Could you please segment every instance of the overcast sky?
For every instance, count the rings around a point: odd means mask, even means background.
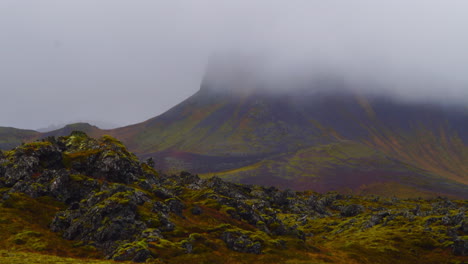
[[[208,60],[214,53],[233,52],[257,54],[267,58],[270,73],[302,71],[308,73],[318,68],[332,69],[351,78],[382,81],[402,96],[412,98],[426,98],[443,103],[452,102],[468,104],[468,1],[405,0],[293,1],[250,1],[195,0],[191,1],[85,0],[0,0],[0,125],[35,129],[55,124],[86,120],[95,120],[122,125],[140,122],[164,112],[198,90]]]

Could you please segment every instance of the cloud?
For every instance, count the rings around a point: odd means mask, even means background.
[[[284,84],[282,89],[291,89],[287,85],[290,80],[325,75],[339,76],[359,89],[375,92],[381,91],[409,99],[428,100],[444,103],[468,104],[468,75],[464,74],[468,69],[468,54],[465,50],[468,43],[468,34],[465,26],[468,20],[462,11],[468,9],[468,3],[460,1],[354,1],[307,1],[300,4],[280,5],[263,12],[261,3],[252,10],[257,10],[257,16],[249,15],[252,20],[245,21],[231,29],[235,34],[244,34],[239,38],[246,42],[223,45],[219,46],[237,52],[242,51],[246,54],[255,54],[254,59],[263,58],[263,63],[255,65],[261,78]],[[241,63],[234,61],[234,68]]]
[[[323,72],[332,72],[354,82],[379,82],[382,91],[397,93],[402,97],[463,104],[468,104],[468,57],[467,2],[426,0],[402,1],[355,0],[351,1],[277,1],[273,0],[239,1],[206,0],[194,1],[174,1],[72,0],[68,1],[50,0],[5,0],[0,2],[0,86],[2,90],[0,125],[34,128],[75,120],[101,120],[124,125],[141,121],[163,112],[198,90],[206,65],[213,54],[227,53],[246,54],[256,59],[262,58],[262,75],[268,79],[281,76],[285,79]]]

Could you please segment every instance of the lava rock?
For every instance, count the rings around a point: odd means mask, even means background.
[[[222,234],[221,238],[226,244],[228,248],[234,251],[240,252],[257,254],[261,254],[262,250],[262,244],[258,241],[252,241],[249,236],[240,232],[233,232],[227,231]]]
[[[460,238],[455,240],[453,245],[452,247],[452,251],[454,255],[461,256],[468,256],[468,240],[466,239],[460,239]]]
[[[364,209],[363,206],[354,204],[350,205],[348,205],[343,207],[340,212],[341,216],[346,217],[350,217],[355,216],[363,212]]]
[[[199,215],[203,213],[203,212],[202,208],[198,206],[194,206],[191,210],[191,213],[194,215]]]

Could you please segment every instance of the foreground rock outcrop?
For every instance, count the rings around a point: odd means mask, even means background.
[[[357,197],[333,193],[296,192],[252,185],[243,185],[226,182],[217,177],[203,179],[186,172],[171,176],[158,174],[152,167],[152,161],[141,162],[118,141],[108,136],[93,140],[81,132],[73,132],[70,136],[54,138],[23,145],[13,150],[0,153],[0,194],[3,208],[14,208],[23,195],[35,199],[46,197],[60,204],[48,222],[48,228],[64,239],[75,241],[76,247],[93,247],[104,253],[107,258],[121,261],[128,260],[143,262],[151,259],[165,261],[183,261],[185,256],[202,261],[215,262],[220,261],[213,252],[230,256],[243,256],[250,261],[290,259],[293,253],[301,258],[309,257],[326,258],[330,261],[340,261],[329,253],[340,252],[359,262],[380,263],[383,257],[390,261],[401,259],[414,263],[437,259],[434,255],[444,259],[448,256],[456,262],[468,255],[468,232],[467,201],[453,201],[443,198],[428,200],[417,199],[413,200],[386,199],[374,196]]]

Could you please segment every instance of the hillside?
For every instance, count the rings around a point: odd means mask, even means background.
[[[356,192],[364,185],[394,183],[415,190],[461,195],[466,198],[468,194],[468,121],[468,112],[463,109],[428,104],[406,103],[383,97],[358,95],[353,93],[298,92],[272,93],[256,90],[239,93],[213,90],[203,87],[198,93],[162,115],[136,125],[110,131],[111,134],[122,140],[141,157],[153,157],[158,163],[158,169],[170,172],[188,170],[205,175],[218,175],[229,180],[302,189],[310,188],[322,191],[339,190],[336,185],[326,182],[340,181],[341,177],[357,183],[349,187]]]
[[[40,133],[36,131],[31,130],[15,129],[17,128],[7,127],[0,127],[0,149],[5,150],[11,149],[21,144],[21,143],[29,141],[40,136]]]
[[[103,257],[115,260],[155,263],[287,263],[461,263],[468,259],[468,215],[465,209],[468,205],[466,200],[450,200],[445,198],[419,199],[404,199],[345,195],[334,193],[297,192],[253,185],[245,185],[226,182],[217,177],[205,180],[187,172],[170,176],[157,173],[151,166],[152,162],[142,163],[117,140],[109,136],[94,140],[81,132],[73,132],[70,136],[48,139],[23,145],[10,151],[0,153],[0,253],[1,263],[19,263],[26,260],[36,263],[49,263],[56,260],[65,263],[85,262],[96,263],[108,263]]]
[[[383,190],[389,188],[403,197],[449,195],[468,199],[468,112],[466,108],[414,102],[405,102],[391,97],[357,93],[332,82],[318,82],[301,89],[285,91],[254,87],[237,90],[230,84],[229,89],[222,89],[223,83],[211,83],[205,80],[197,93],[161,115],[141,123],[111,130],[102,130],[88,124],[81,123],[70,125],[58,130],[42,134],[32,131],[9,130],[2,135],[2,148],[7,149],[23,141],[52,136],[63,136],[74,130],[81,130],[93,137],[109,134],[121,140],[141,159],[152,157],[156,162],[158,170],[170,173],[191,171],[205,177],[217,175],[229,181],[267,185],[298,190],[336,191],[359,194],[364,193],[384,194]],[[386,190],[384,195],[393,195]]]

